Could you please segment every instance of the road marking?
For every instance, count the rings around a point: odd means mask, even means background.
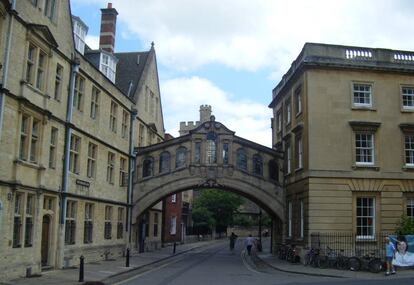
[[[260,274],[262,273],[252,268],[247,262],[244,257],[245,255],[246,257],[246,251],[244,250],[242,250],[240,255],[243,262],[243,263],[248,270],[255,273]]]

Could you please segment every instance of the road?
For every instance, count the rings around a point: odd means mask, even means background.
[[[205,248],[192,251],[188,253],[161,265],[157,265],[144,272],[138,272],[135,276],[131,276],[124,280],[115,284],[120,285],[130,285],[135,284],[158,285],[220,285],[235,284],[242,285],[246,284],[265,285],[288,284],[356,284],[372,285],[377,284],[412,284],[412,279],[389,279],[385,278],[380,280],[362,280],[312,276],[300,274],[287,273],[275,270],[263,263],[255,263],[248,257],[244,253],[243,241],[239,240],[233,253],[229,251],[227,242],[218,243]]]

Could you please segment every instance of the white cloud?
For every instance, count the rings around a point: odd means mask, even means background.
[[[383,0],[315,0],[311,1],[305,0],[216,0],[204,1],[182,0],[144,0],[140,1],[124,0],[115,0],[112,5],[119,11],[118,19],[126,23],[131,33],[135,34],[145,42],[155,41],[159,60],[164,64],[179,70],[192,70],[209,63],[219,63],[238,70],[256,71],[261,68],[268,67],[280,73],[278,69],[286,71],[292,61],[297,56],[305,42],[317,42],[402,49],[411,49],[414,45],[414,38],[405,36],[411,34],[413,3],[406,0],[393,1]],[[99,3],[105,8],[107,0],[85,0],[86,3]]]
[[[199,121],[199,106],[205,104],[212,106],[212,113],[216,119],[224,124],[230,129],[236,132],[237,135],[242,137],[270,147],[271,143],[270,117],[272,116],[271,111],[267,106],[251,101],[238,99],[225,92],[208,80],[196,76],[188,78],[179,78],[168,80],[161,82],[162,101],[164,112],[169,114],[165,128],[174,136],[178,136],[179,122],[188,121]]]
[[[99,47],[99,38],[100,40],[99,36],[87,35],[85,39],[86,44],[91,48],[94,49],[98,49]]]

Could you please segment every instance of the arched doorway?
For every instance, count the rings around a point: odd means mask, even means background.
[[[51,220],[49,215],[45,215],[44,217],[43,215],[42,230],[41,253],[41,260],[42,266],[45,266],[49,264],[49,257],[50,237],[50,232]]]

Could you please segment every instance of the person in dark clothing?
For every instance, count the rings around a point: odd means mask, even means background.
[[[233,251],[234,249],[236,240],[238,236],[232,232],[229,238],[230,240],[230,250]]]

